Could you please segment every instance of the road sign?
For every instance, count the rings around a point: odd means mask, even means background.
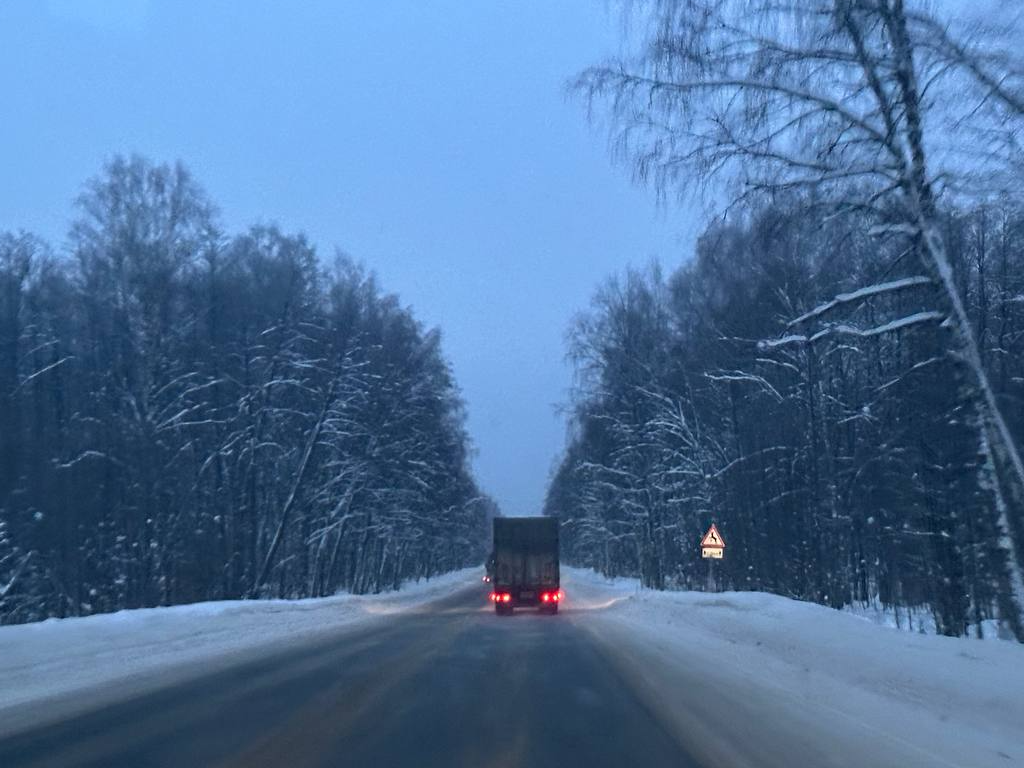
[[[715,524],[712,525],[702,539],[700,545],[703,548],[724,548],[725,544],[724,540],[721,536]]]
[[[712,524],[700,543],[703,558],[710,559],[723,559],[725,543],[718,530],[715,524]]]

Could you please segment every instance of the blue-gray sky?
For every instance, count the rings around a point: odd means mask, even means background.
[[[587,124],[581,104],[565,100],[564,81],[581,68],[619,50],[619,13],[600,2],[307,2],[299,3],[126,0],[6,0],[0,7],[0,229],[25,228],[62,245],[80,186],[114,153],[139,153],[157,161],[184,160],[220,208],[222,222],[232,233],[260,220],[307,232],[323,256],[339,247],[377,272],[386,290],[398,293],[424,323],[442,327],[445,349],[466,398],[478,478],[508,514],[534,514],[539,509],[552,463],[564,444],[564,425],[554,406],[565,401],[571,377],[564,360],[564,333],[574,313],[584,307],[598,281],[622,267],[655,259],[674,267],[691,251],[695,216],[658,210],[652,193],[632,187],[626,171],[609,162],[604,132]]]

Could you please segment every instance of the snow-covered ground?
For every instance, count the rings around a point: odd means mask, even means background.
[[[886,608],[874,602],[866,605],[858,604],[847,606],[844,611],[876,624],[907,632],[915,632],[925,634],[936,634],[937,630],[934,615],[927,606],[918,606],[910,608]],[[1012,636],[1007,629],[1000,627],[997,619],[986,619],[981,622],[982,639],[1013,641]],[[973,638],[977,638],[978,628],[974,623],[968,625],[967,634]]]
[[[704,764],[746,768],[882,768],[1024,766],[1024,645],[948,638],[896,630],[850,614],[763,593],[660,593],[641,590],[634,579],[608,581],[589,571],[567,568],[562,572],[566,596],[559,621],[571,622],[602,648],[625,682],[637,689]],[[134,611],[0,628],[0,734],[40,715],[57,718],[60,702],[95,702],[105,692],[112,698],[166,682],[175,675],[199,676],[230,660],[347,627],[366,625],[382,615],[433,609],[424,605],[478,581],[481,569],[469,569],[378,596],[339,596],[317,600],[223,602]],[[495,620],[481,593],[481,621]]]
[[[305,640],[387,614],[412,610],[478,580],[483,569],[472,568],[405,585],[397,592],[360,596],[344,594],[326,598],[301,600],[223,601],[136,610],[0,627],[0,732],[6,722],[10,726],[19,707],[86,691],[98,693],[101,687],[117,684],[117,694],[143,687],[172,670],[202,671],[204,663],[219,663],[230,657],[297,639]]]
[[[910,633],[875,624],[854,615],[765,593],[659,593],[640,589],[635,579],[606,580],[590,571],[565,568],[566,610],[581,612],[579,623],[607,646],[631,679],[638,681],[690,739],[698,732],[709,764],[764,766],[960,766],[964,768],[1024,765],[1024,646],[1010,642],[987,642]],[[803,744],[800,755],[793,754],[793,744]],[[744,745],[757,745],[746,755]]]

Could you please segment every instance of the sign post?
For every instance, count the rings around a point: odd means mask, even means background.
[[[714,561],[718,559],[723,559],[724,555],[725,542],[714,523],[712,523],[710,528],[701,540],[700,545],[702,557],[708,561],[707,591],[717,591],[717,587],[714,576]]]

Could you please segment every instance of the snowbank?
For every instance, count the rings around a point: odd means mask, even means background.
[[[479,581],[483,569],[472,568],[409,584],[397,592],[360,596],[344,594],[326,598],[298,600],[223,601],[124,611],[78,618],[53,619],[31,624],[0,627],[0,724],[13,717],[14,707],[115,684],[120,692],[155,675],[244,652],[298,638],[304,640],[386,614],[415,610],[418,606]]]
[[[985,642],[909,633],[876,625],[857,616],[765,593],[731,593],[655,592],[641,589],[634,579],[607,580],[589,571],[565,568],[566,610],[580,612],[580,623],[611,648],[611,653],[687,731],[700,730],[710,764],[749,765],[963,766],[968,767],[1024,765],[1024,646],[1008,642]],[[745,763],[741,758],[744,742],[759,745]],[[792,752],[794,742],[805,745],[798,760]],[[765,711],[779,714],[762,726]]]

